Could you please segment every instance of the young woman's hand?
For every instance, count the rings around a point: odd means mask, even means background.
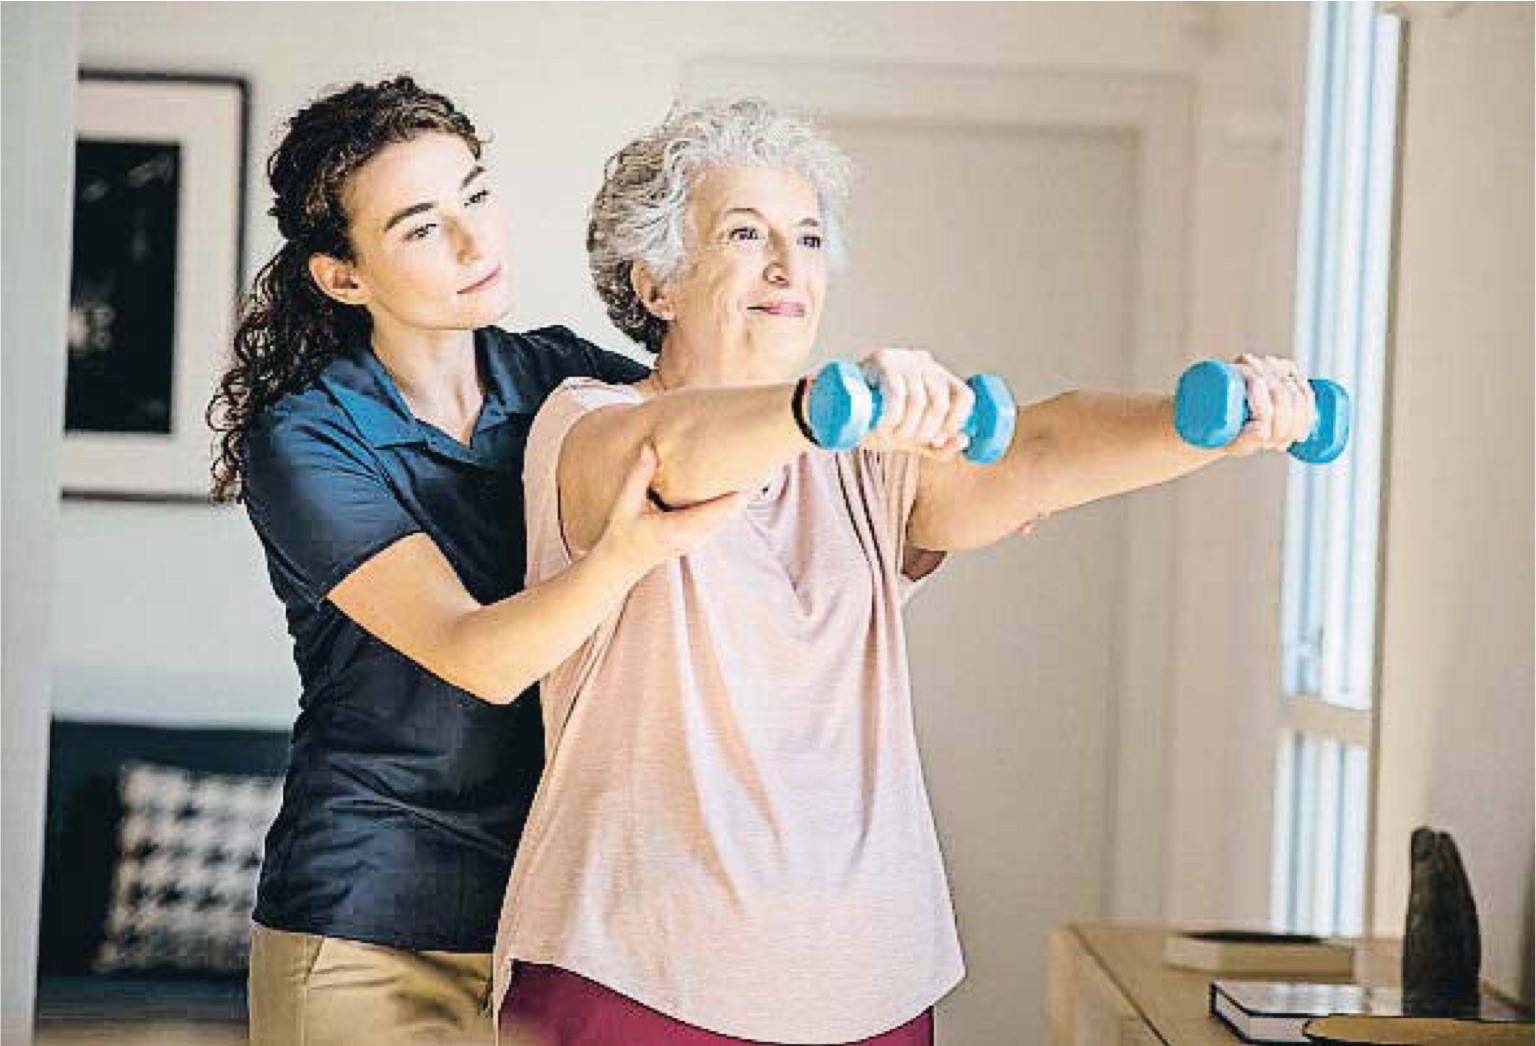
[[[859,362],[865,378],[882,392],[883,410],[879,423],[859,445],[867,449],[911,452],[940,461],[952,460],[962,453],[970,441],[963,431],[974,402],[974,394],[966,383],[939,364],[924,350],[879,349]]]
[[[1306,440],[1311,434],[1317,420],[1315,394],[1292,360],[1270,356],[1242,354],[1232,362],[1245,379],[1246,393],[1252,417],[1226,451],[1233,456],[1246,457],[1262,451],[1286,451],[1295,443]]]
[[[657,466],[657,457],[653,448],[647,443],[642,445],[636,460],[616,496],[603,531],[592,550],[620,563],[640,575],[660,564],[696,549],[737,514],[746,499],[742,493],[735,492],[685,507],[664,509],[652,501],[649,491]]]

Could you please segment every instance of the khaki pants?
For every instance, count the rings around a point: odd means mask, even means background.
[[[251,1046],[437,1046],[490,1046],[496,1032],[489,1012],[491,955],[438,952],[413,952],[332,937],[284,932],[253,924],[249,984]]]

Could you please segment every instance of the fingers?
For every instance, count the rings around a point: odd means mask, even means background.
[[[906,443],[914,441],[926,409],[928,392],[919,363],[910,356],[896,358],[892,376],[900,376],[895,387],[899,390],[894,396],[886,399],[886,413],[892,417],[892,436]]]
[[[1269,355],[1265,361],[1271,385],[1271,391],[1275,409],[1272,437],[1275,444],[1287,446],[1295,440],[1295,435],[1301,414],[1299,390],[1297,389],[1298,375],[1292,363]]]
[[[1301,441],[1309,439],[1317,425],[1317,415],[1316,394],[1310,381],[1309,382],[1292,363],[1292,371],[1298,396],[1296,409],[1298,413],[1296,440]]]
[[[647,501],[647,493],[656,472],[658,460],[655,450],[648,442],[641,446],[634,463],[625,477],[615,498],[611,514],[622,512],[633,515],[643,510]]]
[[[661,540],[669,556],[682,555],[692,551],[714,534],[739,512],[747,499],[743,492],[732,492],[702,502],[664,512],[656,512],[654,523],[665,531]]]
[[[947,388],[941,378],[928,366],[920,366],[914,380],[909,387],[911,392],[908,408],[908,419],[902,430],[904,436],[913,442],[924,444],[933,442],[948,411],[948,401]]]
[[[1251,433],[1253,440],[1261,444],[1268,443],[1272,429],[1274,406],[1271,392],[1265,377],[1264,365],[1257,357],[1247,354],[1237,357],[1236,364],[1245,381],[1245,389],[1248,406],[1251,417],[1245,429]]]
[[[951,388],[949,412],[942,424],[942,432],[955,434],[954,439],[962,450],[969,442],[969,437],[965,435],[965,428],[975,404],[975,394],[971,387],[952,374],[945,374]]]
[[[1278,357],[1243,354],[1234,359],[1234,364],[1243,377],[1251,419],[1231,449],[1241,457],[1262,450],[1284,450],[1309,437],[1316,422],[1315,394],[1292,360]]]
[[[1270,377],[1275,410],[1272,439],[1277,449],[1283,449],[1310,436],[1315,414],[1312,389],[1293,361],[1277,357],[1264,357]]]
[[[873,431],[871,445],[884,449],[912,450],[932,456],[952,457],[968,444],[963,430],[974,402],[974,394],[967,385],[921,350],[883,349],[872,354],[861,364],[866,377],[880,388],[883,406],[881,420]]]

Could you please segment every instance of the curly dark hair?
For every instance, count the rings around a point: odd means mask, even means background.
[[[420,87],[404,75],[374,84],[357,83],[324,95],[289,118],[285,135],[267,161],[266,171],[275,199],[268,213],[276,218],[284,243],[278,253],[261,269],[242,305],[233,343],[233,357],[206,412],[206,420],[218,437],[212,472],[212,498],[221,503],[244,500],[244,437],[253,419],[284,396],[309,384],[354,334],[368,334],[372,322],[364,307],[344,305],[325,295],[310,278],[309,259],[319,253],[350,262],[355,257],[343,195],[348,178],[386,146],[415,139],[430,132],[458,135],[478,159],[484,145],[471,121],[445,96]]]

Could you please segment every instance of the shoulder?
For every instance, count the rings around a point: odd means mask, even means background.
[[[246,480],[249,492],[259,494],[270,485],[287,485],[295,473],[329,465],[351,468],[371,462],[371,454],[353,419],[322,386],[312,385],[302,390],[288,394],[253,417],[245,432],[244,445]]]
[[[566,428],[586,414],[605,407],[635,405],[644,401],[644,395],[631,385],[607,382],[595,377],[576,376],[563,379],[545,399],[538,411],[534,424],[535,429]]]
[[[650,371],[627,357],[602,349],[561,324],[522,332],[510,332],[497,327],[486,328],[487,345],[492,358],[504,368],[516,386],[520,397],[533,401],[528,405],[535,407],[565,379],[573,377],[595,378],[611,384],[627,384],[641,379]]]
[[[269,448],[279,448],[290,443],[318,439],[363,442],[352,418],[323,387],[316,383],[295,392],[290,392],[252,418],[247,431],[247,444],[254,447],[259,444]]]

